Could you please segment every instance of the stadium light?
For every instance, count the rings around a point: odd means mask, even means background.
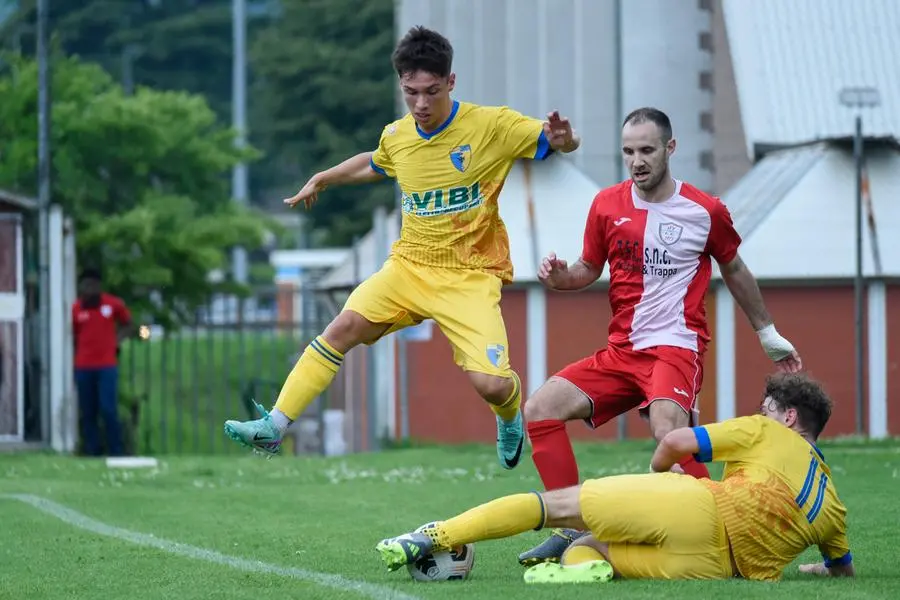
[[[880,95],[878,89],[871,87],[846,87],[841,90],[839,94],[840,103],[845,106],[852,108],[872,108],[880,106]]]
[[[855,306],[856,402],[856,433],[863,435],[864,372],[863,319],[863,243],[862,239],[863,207],[862,195],[863,189],[863,169],[864,141],[862,133],[862,120],[861,109],[878,107],[880,103],[880,93],[875,87],[844,87],[839,93],[839,101],[841,105],[856,110],[853,147],[856,175],[856,241],[856,270],[854,284]]]
[[[247,131],[246,80],[246,55],[247,7],[246,0],[232,0],[232,32],[233,36],[232,87],[232,125],[237,133],[236,145],[241,149],[245,148]],[[242,160],[233,167],[232,178],[232,196],[239,203],[246,206],[249,202],[248,165]],[[233,249],[233,276],[237,283],[246,284],[248,279],[248,262],[246,249],[239,245]]]

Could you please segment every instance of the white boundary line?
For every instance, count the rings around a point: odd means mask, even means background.
[[[0,499],[17,500],[55,517],[70,525],[101,535],[143,546],[152,547],[165,552],[193,559],[201,560],[249,572],[277,575],[305,581],[341,591],[352,591],[376,600],[419,600],[417,597],[374,584],[353,580],[337,575],[278,565],[226,555],[212,550],[167,540],[152,535],[115,527],[93,519],[65,506],[41,497],[27,494],[0,494]]]

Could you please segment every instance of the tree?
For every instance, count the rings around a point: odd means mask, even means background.
[[[217,286],[208,279],[211,272],[226,266],[229,248],[240,243],[252,249],[262,243],[264,219],[239,207],[230,198],[228,172],[238,160],[257,158],[256,151],[235,149],[233,131],[220,126],[203,97],[182,92],[161,92],[139,87],[133,96],[127,96],[101,67],[56,55],[52,72],[53,106],[51,132],[53,172],[52,196],[74,220],[79,264],[102,266],[107,286],[156,322],[170,326],[188,318],[192,309],[206,302]],[[35,62],[15,55],[7,59],[0,76],[0,186],[34,194],[37,150],[37,70]]]
[[[282,208],[280,199],[296,190],[309,175],[364,149],[374,148],[384,125],[394,119],[396,80],[389,60],[394,44],[394,0],[248,0],[249,79],[252,85],[248,98],[250,141],[265,152],[265,157],[251,167],[251,197],[256,205]],[[121,82],[203,94],[220,119],[230,119],[232,63],[231,0],[53,0],[50,13],[52,36],[63,52],[99,64]],[[357,188],[328,190],[310,216],[322,242],[344,244],[371,227],[371,211],[376,205],[393,206],[395,199],[391,182]],[[34,50],[33,27],[35,0],[21,0],[21,9],[0,30],[0,45],[30,53]]]
[[[395,44],[393,0],[372,0],[365,2],[350,0],[294,0],[282,3],[282,12],[265,28],[259,31],[251,49],[254,83],[251,99],[251,140],[266,153],[267,159],[254,170],[254,185],[266,196],[277,200],[295,192],[310,175],[361,151],[375,148],[383,127],[396,118],[395,101],[396,78],[389,58]],[[394,206],[395,198],[392,183],[386,182],[368,186],[328,189],[310,213],[313,225],[322,233],[327,243],[344,244],[371,227],[371,214],[375,205]]]
[[[49,24],[54,40],[67,55],[76,55],[86,61],[100,65],[126,87],[138,85],[203,94],[222,120],[230,117],[231,95],[232,37],[231,0],[51,0]],[[0,43],[31,56],[35,47],[34,32],[35,0],[22,0],[18,11],[0,29]]]

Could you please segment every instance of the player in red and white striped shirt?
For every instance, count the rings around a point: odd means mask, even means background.
[[[676,146],[669,118],[659,110],[641,107],[624,120],[621,151],[631,178],[597,193],[587,218],[582,256],[572,267],[551,253],[539,267],[539,279],[551,290],[578,291],[596,282],[608,262],[610,269],[609,299],[612,312],[607,347],[562,369],[548,380],[524,406],[534,462],[547,491],[579,484],[578,469],[566,430],[567,421],[581,418],[594,428],[637,406],[657,442],[674,429],[696,424],[696,401],[703,379],[703,357],[710,338],[704,306],[712,271],[711,258],[717,261],[728,288],[758,334],[763,348],[781,371],[798,372],[802,363],[792,344],[776,332],[754,277],[737,253],[741,239],[723,202],[671,176],[668,161]],[[518,557],[524,566],[558,558],[579,531],[555,530],[549,540]],[[689,457],[674,469],[696,477],[709,477],[707,468]]]

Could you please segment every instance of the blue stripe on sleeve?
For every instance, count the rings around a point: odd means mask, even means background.
[[[844,566],[849,565],[852,561],[852,555],[849,551],[845,555],[836,559],[830,559],[823,554],[824,564],[826,567],[830,568],[833,566]]]
[[[543,160],[553,154],[554,150],[550,147],[549,142],[543,131],[541,131],[538,140],[536,151],[534,156],[534,160]]]
[[[370,159],[370,166],[372,170],[383,176],[387,176],[387,174],[385,170],[379,166],[374,163],[374,160]]]
[[[712,460],[712,447],[708,432],[705,427],[699,426],[701,427],[693,427],[692,429],[696,437],[699,448],[698,452],[694,456],[695,460],[702,463],[711,462]]]

